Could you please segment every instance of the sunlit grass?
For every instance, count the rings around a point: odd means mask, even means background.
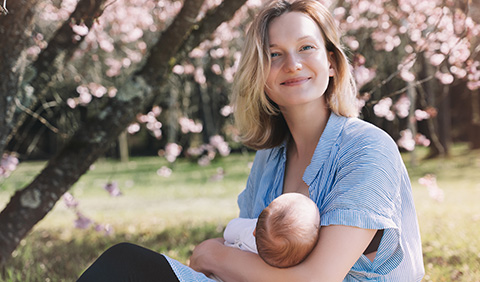
[[[73,228],[74,212],[59,201],[53,210],[20,245],[9,262],[0,281],[73,281],[104,250],[113,244],[124,241],[133,242],[166,254],[186,263],[195,245],[206,238],[219,236],[228,220],[238,215],[236,197],[244,187],[249,171],[248,163],[253,160],[253,155],[233,155],[215,162],[207,167],[201,167],[181,159],[172,167],[173,173],[168,179],[157,175],[155,171],[168,163],[157,157],[133,158],[128,164],[103,159],[69,191],[79,200],[79,210],[99,224],[111,224],[114,230],[112,235],[106,236],[92,229],[82,230]],[[469,151],[466,146],[460,145],[453,148],[451,158],[421,161],[415,166],[410,165],[411,154],[403,154],[411,178],[423,243],[426,274],[424,281],[480,281],[480,171],[480,151]],[[30,162],[22,164],[10,178],[0,184],[0,209],[4,206],[15,189],[23,186],[42,168],[42,163]],[[438,186],[445,192],[444,202],[438,202],[430,197],[426,188],[418,183],[418,179],[426,174],[434,174],[437,178]],[[123,193],[122,197],[112,198],[102,187],[109,181],[116,181]],[[224,168],[225,176],[221,181],[212,181],[211,177],[216,174],[218,168]],[[416,159],[420,160],[427,152],[421,149],[416,152]]]

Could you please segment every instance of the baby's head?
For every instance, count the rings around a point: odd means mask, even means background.
[[[270,265],[281,268],[291,267],[300,263],[307,257],[316,245],[320,228],[320,218],[319,211],[315,203],[307,197],[298,193],[286,193],[277,198],[267,207],[263,210],[258,219],[255,235],[258,253],[261,258]]]

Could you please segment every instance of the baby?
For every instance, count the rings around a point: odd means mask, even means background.
[[[280,268],[285,268],[297,265],[303,261],[311,252],[317,243],[320,227],[320,218],[319,211],[315,203],[307,197],[298,193],[287,193],[280,196],[270,203],[261,213],[258,219],[236,218],[229,222],[224,232],[225,245],[239,248],[239,249],[256,253],[269,265]]]

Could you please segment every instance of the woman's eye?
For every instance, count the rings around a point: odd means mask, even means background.
[[[306,45],[308,46],[304,46],[300,49],[303,51],[309,50],[314,48],[312,47],[314,46]]]
[[[275,57],[279,56],[279,53],[275,53],[273,52],[269,55],[271,55],[271,58],[275,58]]]

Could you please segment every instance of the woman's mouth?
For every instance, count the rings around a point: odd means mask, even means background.
[[[280,84],[284,86],[294,86],[302,84],[310,80],[310,77],[300,77],[296,78],[290,79],[284,81],[281,83]]]

